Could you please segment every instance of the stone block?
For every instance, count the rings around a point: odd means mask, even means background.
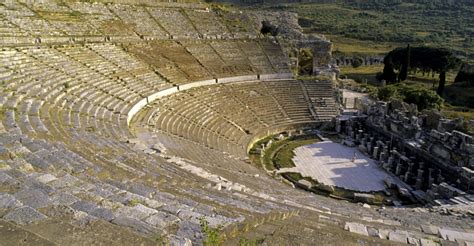
[[[56,177],[50,174],[46,174],[42,175],[36,178],[37,181],[44,184],[48,183],[52,181],[56,180]]]
[[[145,222],[155,227],[162,228],[164,228],[174,223],[176,223],[180,221],[180,220],[178,217],[171,214],[166,213],[162,212],[156,212],[158,213],[152,215],[145,220]]]
[[[433,240],[425,239],[421,238],[420,241],[420,245],[423,246],[438,246],[439,244],[432,241]]]
[[[408,233],[405,231],[393,231],[389,233],[388,237],[390,241],[398,242],[403,243],[408,243]]]
[[[30,206],[34,208],[41,208],[46,207],[52,204],[52,201],[48,195],[44,191],[40,189],[30,188],[25,188],[16,193],[15,194],[14,196],[24,204]]]
[[[421,229],[423,233],[429,234],[432,235],[437,235],[439,230],[439,227],[431,225],[421,225]]]
[[[349,231],[350,232],[362,235],[367,236],[369,235],[367,229],[365,225],[359,223],[351,222],[346,222],[344,229]]]
[[[19,207],[23,205],[22,202],[18,201],[15,197],[9,194],[4,193],[0,193],[0,208],[3,209],[8,209],[15,208]]]
[[[155,210],[147,207],[141,204],[137,204],[137,205],[132,207],[128,206],[125,206],[119,209],[117,212],[121,215],[140,220],[144,219],[158,211]]]
[[[46,216],[41,213],[37,211],[33,208],[28,206],[23,206],[12,211],[4,216],[4,219],[14,222],[18,224],[22,224],[23,225],[32,223],[46,218]]]
[[[150,225],[146,223],[136,219],[121,215],[116,218],[111,221],[111,222],[115,224],[124,226],[129,227],[139,232],[147,234],[151,233],[156,230]]]

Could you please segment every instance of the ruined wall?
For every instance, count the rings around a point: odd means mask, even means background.
[[[270,30],[270,34],[276,38],[284,49],[287,55],[294,49],[311,48],[313,55],[313,73],[318,74],[323,71],[330,71],[334,68],[331,66],[332,60],[332,44],[324,35],[312,34],[305,34],[298,22],[298,14],[284,11],[272,12],[257,11],[251,14],[255,21],[257,30],[261,30],[264,25]]]
[[[338,129],[349,137],[360,148],[380,163],[383,168],[399,177],[418,190],[428,190],[433,189],[434,185],[439,185],[446,182],[465,191],[471,190],[474,177],[474,136],[458,131],[459,120],[450,120],[444,119],[435,113],[425,112],[421,113],[417,111],[415,105],[409,105],[402,102],[394,102],[388,103],[378,102],[374,104],[365,104],[360,111],[362,117],[355,117],[344,123],[340,122]]]

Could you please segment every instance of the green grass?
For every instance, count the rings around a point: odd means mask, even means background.
[[[291,141],[284,141],[286,142],[278,151],[275,155],[273,159],[273,162],[281,168],[286,168],[295,167],[293,160],[294,154],[293,150],[301,146],[312,144],[318,141],[318,139],[298,139]]]
[[[0,106],[0,121],[3,121],[5,117],[6,109],[2,106]]]
[[[262,7],[272,10],[286,10],[298,13],[301,25],[306,33],[316,33],[325,34],[334,44],[334,51],[346,54],[383,54],[395,47],[405,46],[409,43],[416,45],[425,45],[437,47],[446,47],[454,49],[459,55],[466,56],[470,60],[474,60],[474,45],[473,32],[474,14],[474,5],[467,4],[452,6],[438,4],[416,3],[411,4],[405,3],[397,4],[393,3],[383,4],[372,1],[341,1],[337,3],[324,3],[271,4]]]
[[[376,79],[376,75],[377,73],[382,71],[383,69],[383,65],[376,65],[374,66],[363,66],[356,68],[351,67],[353,66],[347,66],[340,68],[341,72],[340,74],[342,78],[347,77],[347,78],[355,80],[356,82],[363,83],[367,82],[367,84],[374,85],[378,85],[380,84],[378,80]]]
[[[445,89],[445,95],[444,97],[445,101],[444,106],[441,110],[445,117],[453,119],[461,117],[467,120],[474,120],[474,88],[472,88],[454,84],[455,72],[449,72],[447,75],[447,85]],[[379,66],[362,66],[358,68],[346,67],[341,68],[341,77],[347,77],[356,81],[357,83],[350,85],[363,87],[369,89],[369,91],[373,91],[380,84],[375,77],[377,73],[383,70],[383,65]],[[409,74],[408,80],[403,83],[413,87],[417,87],[436,90],[440,76],[436,73],[434,77],[430,74],[415,73],[417,74]],[[364,81],[368,81],[368,85],[364,85]],[[474,129],[469,129],[473,131]]]

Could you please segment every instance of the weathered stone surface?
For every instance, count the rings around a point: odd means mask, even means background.
[[[0,172],[0,184],[10,184],[14,182],[14,179],[10,176],[7,174],[3,172]]]
[[[180,237],[188,238],[192,240],[196,240],[202,238],[202,236],[201,229],[199,224],[191,223],[187,221],[181,221],[179,224],[179,228],[177,232],[177,235]]]
[[[377,228],[369,227],[367,227],[367,231],[369,236],[374,237],[379,237],[379,232]]]
[[[52,181],[56,180],[56,177],[50,174],[46,174],[42,175],[36,178],[38,181],[44,184],[48,183]]]
[[[121,215],[119,216],[113,220],[111,222],[115,224],[124,226],[129,227],[133,229],[142,233],[146,233],[147,234],[153,232],[154,230],[152,226],[134,218],[129,217]]]
[[[118,210],[118,214],[132,218],[134,218],[140,220],[144,219],[157,212],[156,210],[147,207],[141,204],[136,204],[138,205],[132,206],[134,207],[126,206],[123,207]]]
[[[78,201],[73,204],[70,206],[74,209],[88,213],[90,213],[99,207],[95,204],[85,201]]]
[[[35,222],[46,218],[46,216],[40,213],[33,208],[28,206],[23,206],[12,211],[4,216],[4,219],[20,224],[27,224]]]
[[[55,195],[54,194],[51,198],[51,201],[52,199],[54,205],[66,205],[68,206],[80,200],[77,197],[71,194],[67,193],[60,193]]]
[[[437,235],[438,233],[439,227],[431,225],[421,225],[421,228],[424,233],[432,235]]]
[[[160,228],[164,228],[174,223],[176,223],[180,220],[179,219],[178,217],[171,214],[161,212],[157,212],[157,213],[152,215],[145,220],[145,222],[153,226]]]
[[[44,191],[39,189],[34,189],[26,188],[14,194],[14,196],[24,204],[30,206],[34,208],[41,208],[46,207],[52,204],[52,200],[50,198]]]
[[[440,228],[439,230],[439,234],[444,240],[455,241],[461,240],[465,241],[469,241],[474,242],[474,233],[472,233],[456,230],[449,228]]]
[[[20,201],[19,201],[13,196],[9,194],[4,193],[0,193],[0,208],[9,209],[19,207],[23,205]]]
[[[368,236],[369,235],[367,229],[365,225],[358,223],[351,222],[347,222],[345,226],[345,229],[351,232],[359,234],[366,236]]]
[[[109,221],[113,220],[116,216],[108,209],[104,208],[99,208],[95,209],[89,213],[91,215],[104,220]]]
[[[389,233],[388,237],[390,241],[398,242],[403,243],[408,243],[408,233],[404,231],[393,231]]]
[[[431,240],[425,239],[421,238],[423,239],[420,239],[420,242],[421,246],[435,246],[440,245],[436,243]]]

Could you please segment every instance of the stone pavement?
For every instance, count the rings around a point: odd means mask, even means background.
[[[365,156],[355,148],[347,147],[331,141],[324,141],[309,145],[300,147],[294,150],[295,156],[293,160],[297,167],[281,169],[280,172],[296,172],[300,173],[305,177],[310,177],[319,182],[324,184],[362,192],[380,191],[385,189],[384,183],[384,179],[390,175],[377,166],[374,161]],[[356,152],[356,158],[354,164],[351,160]]]

